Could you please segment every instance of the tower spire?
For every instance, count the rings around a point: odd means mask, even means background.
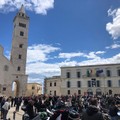
[[[22,4],[20,9],[19,12],[21,13],[25,13],[24,5]]]

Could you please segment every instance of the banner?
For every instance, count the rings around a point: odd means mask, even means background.
[[[97,70],[96,73],[97,76],[100,76],[103,72],[102,68],[101,70]]]

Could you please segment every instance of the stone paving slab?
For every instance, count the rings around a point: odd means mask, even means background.
[[[18,113],[17,111],[15,115],[15,120],[22,120],[22,116],[24,113],[25,112],[21,110],[21,107]],[[15,111],[15,107],[11,107],[8,113],[7,118],[10,118],[10,120],[13,120],[13,112]]]

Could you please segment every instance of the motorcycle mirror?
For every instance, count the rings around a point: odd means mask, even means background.
[[[120,111],[119,112],[118,110],[117,115],[120,116]]]

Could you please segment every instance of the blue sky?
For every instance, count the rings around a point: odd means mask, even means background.
[[[11,49],[12,39],[13,23],[13,19],[16,14],[20,8],[23,3],[27,14],[30,18],[28,46],[27,65],[27,73],[29,76],[29,82],[43,82],[44,77],[49,77],[53,76],[60,75],[60,67],[65,66],[86,65],[99,64],[120,63],[120,0],[13,0],[15,1],[9,0],[0,0],[0,43],[4,48],[4,55],[9,57]]]

